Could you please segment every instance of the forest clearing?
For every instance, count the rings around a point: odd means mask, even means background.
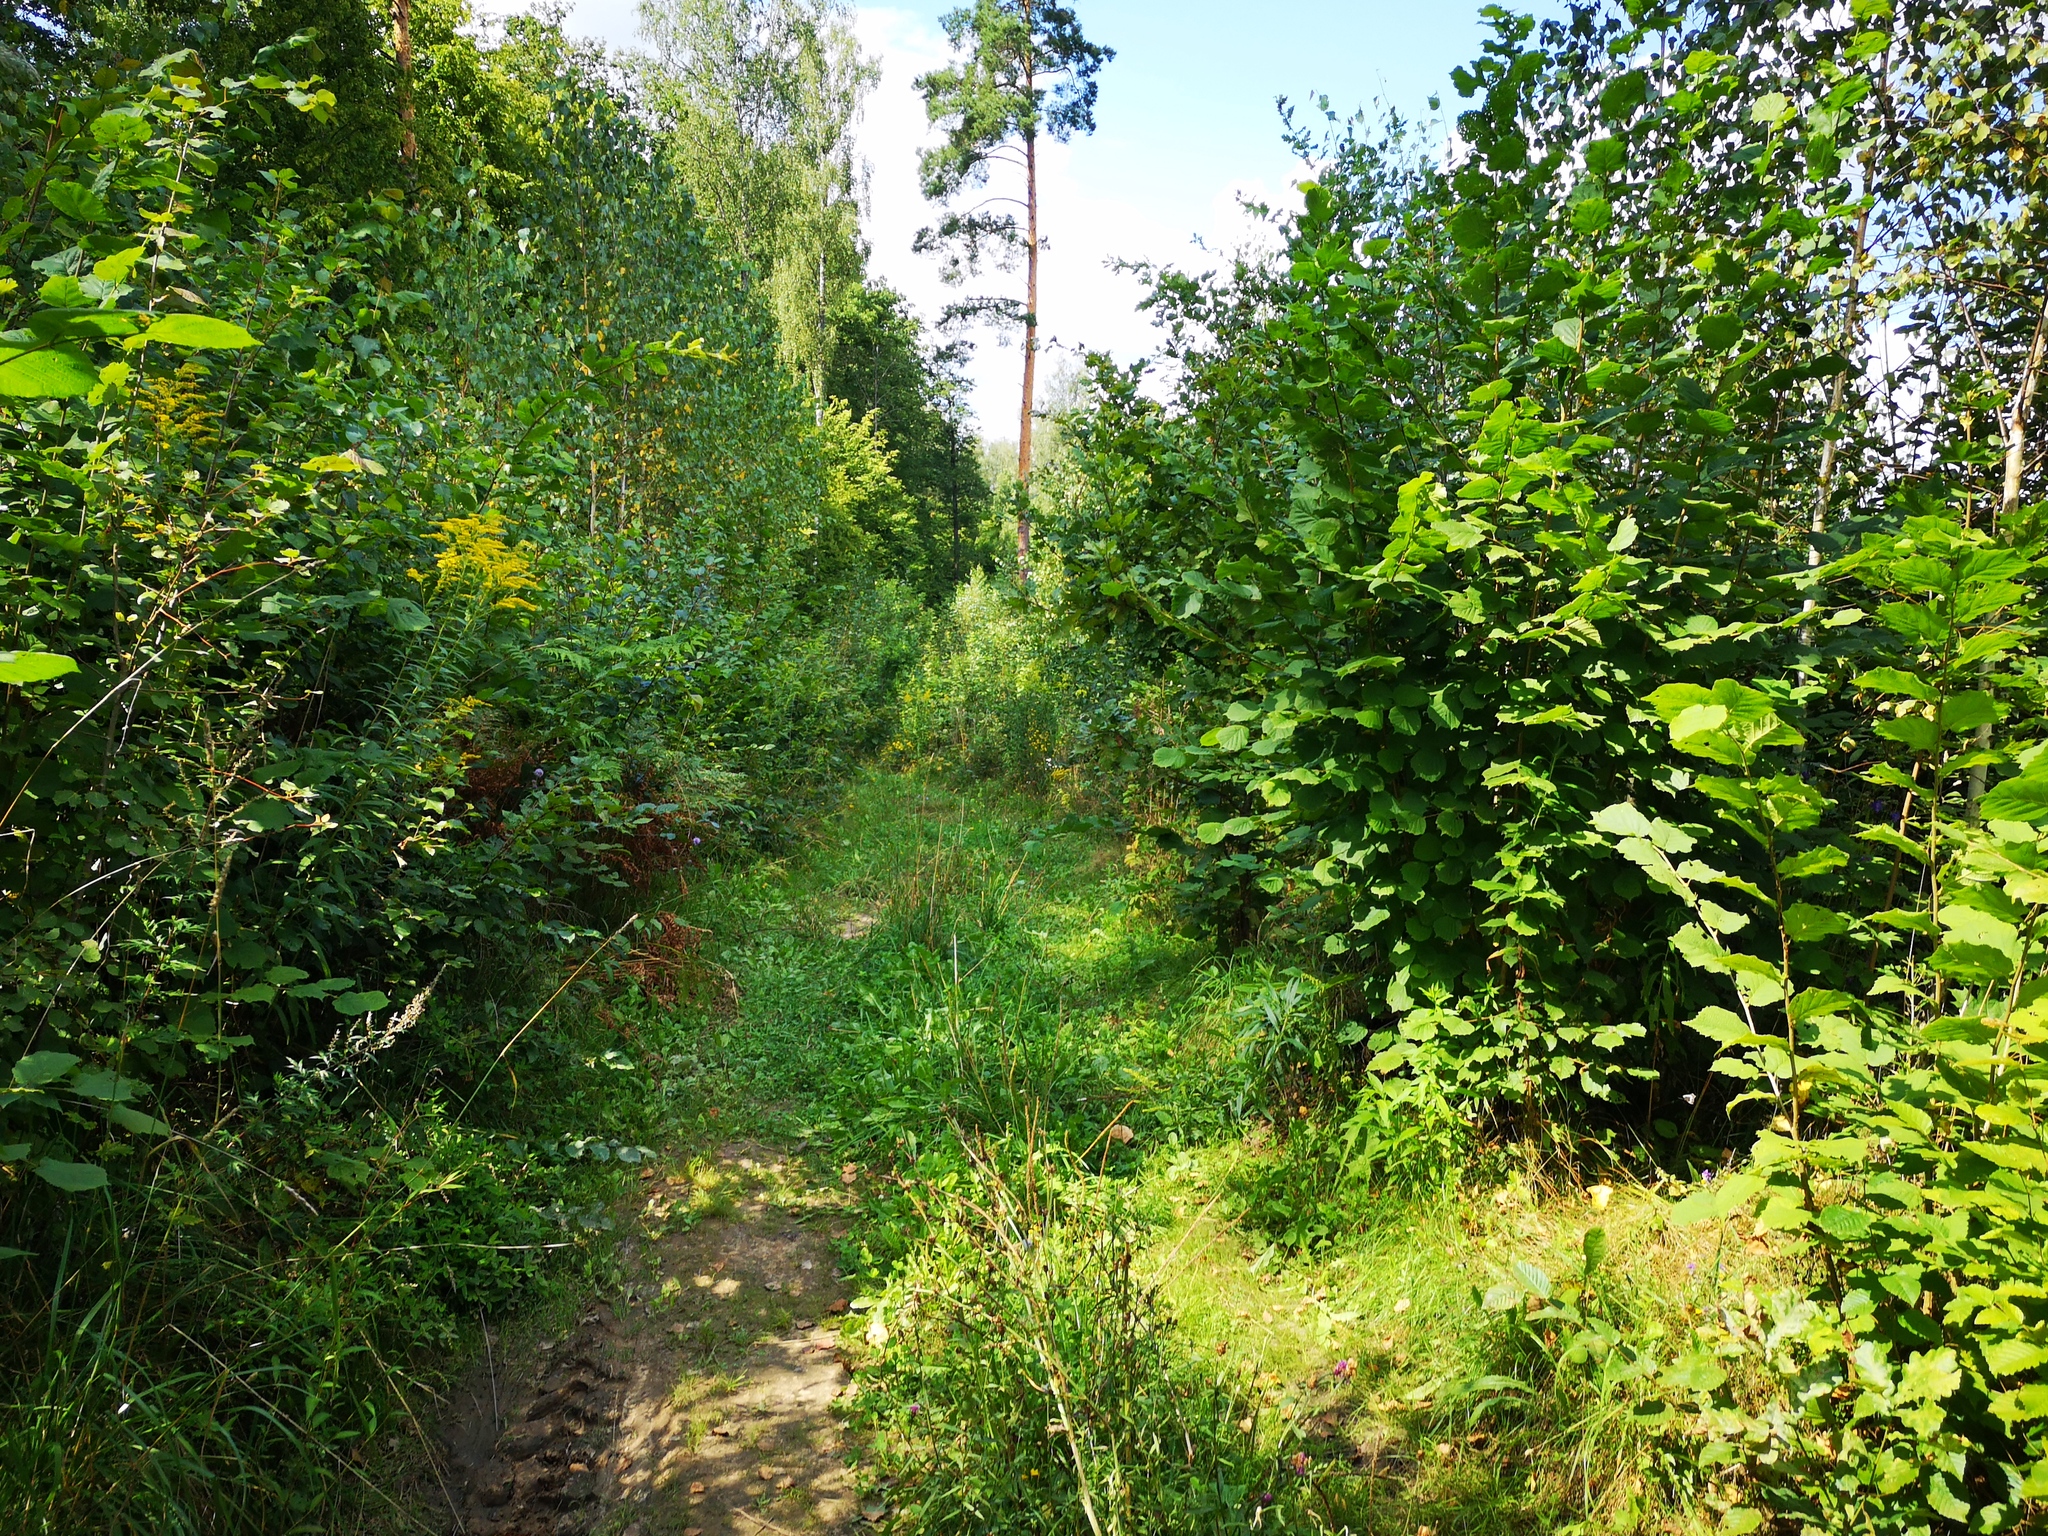
[[[931,315],[883,279],[859,124],[883,74],[843,0],[647,0],[632,51],[577,39],[559,10],[488,19],[457,0],[33,0],[0,20],[0,795],[0,1529],[38,1532],[725,1536],[730,1532],[1937,1535],[2037,1531],[2048,1521],[2048,741],[2042,373],[2048,364],[2048,14],[2019,3],[1589,0],[1532,18],[1498,7],[1421,122],[1310,98],[1276,120],[1299,176],[1241,249],[1139,268],[1157,348],[1143,359],[1063,349],[1040,268],[1101,105],[1156,44],[1037,0],[977,0],[940,18],[947,62],[917,74],[927,225],[902,237],[953,295]],[[977,344],[1017,343],[1000,429],[977,417]]]

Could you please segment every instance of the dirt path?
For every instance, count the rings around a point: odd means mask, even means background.
[[[735,1142],[706,1157],[644,1174],[634,1231],[619,1243],[624,1286],[610,1301],[585,1307],[569,1330],[509,1347],[503,1340],[452,1401],[446,1439],[458,1533],[468,1536],[804,1536],[863,1525],[834,1410],[850,1380],[838,1343],[849,1292],[837,1274],[832,1242],[844,1228],[846,1199],[836,1180],[818,1181],[799,1159],[759,1143]]]

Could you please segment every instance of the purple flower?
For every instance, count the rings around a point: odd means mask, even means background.
[[[1291,1458],[1291,1466],[1294,1473],[1298,1476],[1305,1476],[1309,1473],[1311,1464],[1309,1456],[1304,1452],[1298,1452]]]
[[[701,836],[693,836],[691,840],[692,847],[701,844]]]
[[[1346,1358],[1336,1363],[1332,1368],[1332,1376],[1339,1381],[1347,1381],[1355,1374],[1356,1366],[1353,1360]]]

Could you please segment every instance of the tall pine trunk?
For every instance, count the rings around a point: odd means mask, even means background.
[[[1028,583],[1030,547],[1030,484],[1037,325],[1039,248],[1036,187],[1035,122],[1025,132],[1027,211],[1027,286],[1023,372],[1018,464],[1017,529],[1020,583]],[[1035,77],[1032,61],[1027,55],[1024,84],[1027,101],[1032,99]],[[1031,22],[1029,0],[1024,7],[1027,36]]]

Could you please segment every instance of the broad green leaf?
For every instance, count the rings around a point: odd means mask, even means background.
[[[55,1082],[79,1064],[81,1058],[73,1053],[49,1050],[27,1054],[15,1062],[12,1073],[14,1082],[23,1087],[40,1088]]]
[[[1899,743],[1918,754],[1932,753],[1939,745],[1939,734],[1933,720],[1914,714],[1878,722],[1873,728],[1874,734]]]
[[[65,1085],[68,1091],[79,1096],[112,1103],[122,1102],[134,1097],[139,1080],[129,1077],[124,1077],[113,1071],[101,1070],[79,1073]]]
[[[257,339],[241,326],[209,316],[187,313],[163,315],[143,333],[146,340],[187,349],[243,349],[258,345]]]
[[[1849,857],[1845,851],[1833,846],[1825,846],[1794,855],[1780,861],[1777,867],[1778,874],[1787,879],[1809,878],[1848,865]]]
[[[1909,1400],[1940,1401],[1954,1393],[1962,1383],[1962,1375],[1954,1350],[1943,1348],[1930,1351],[1914,1352],[1900,1374],[1899,1391],[1901,1397]]]
[[[1854,686],[1871,691],[1908,697],[1922,701],[1932,701],[1936,696],[1934,688],[1920,677],[1894,667],[1886,666],[1872,669],[1861,674],[1854,679]]]
[[[77,663],[70,657],[48,652],[32,651],[0,651],[0,684],[16,685],[37,683],[78,672]]]
[[[46,1156],[35,1165],[36,1173],[47,1182],[60,1189],[73,1193],[89,1192],[106,1187],[109,1179],[104,1168],[94,1164],[65,1161]]]
[[[1869,1213],[1850,1205],[1830,1205],[1822,1208],[1816,1216],[1816,1224],[1829,1236],[1844,1242],[1860,1241],[1868,1235],[1873,1225],[1873,1219]]]
[[[1992,1400],[1992,1412],[2007,1423],[2025,1422],[2048,1417],[2048,1382],[2028,1383],[2020,1388],[1995,1394]]]
[[[146,252],[146,246],[136,245],[95,261],[92,270],[94,276],[104,282],[118,283],[125,282]]]
[[[336,998],[333,1005],[337,1011],[345,1016],[356,1016],[389,1006],[389,997],[381,991],[364,992],[350,992]]]
[[[164,1121],[124,1105],[110,1105],[105,1112],[112,1123],[135,1133],[162,1137],[175,1134],[172,1127]]]
[[[429,627],[431,620],[426,610],[416,603],[401,597],[394,597],[387,600],[385,618],[392,628],[403,633],[416,633]]]
[[[133,147],[148,141],[152,132],[149,122],[132,110],[117,108],[101,114],[91,121],[91,135],[103,148],[116,149]]]
[[[0,395],[36,399],[60,399],[86,395],[99,383],[98,368],[81,352],[70,346],[48,346],[30,350],[0,346]]]
[[[54,181],[44,187],[44,195],[51,206],[72,220],[85,223],[97,223],[107,218],[110,210],[104,198],[81,183],[70,181]]]
[[[1725,1008],[1711,1005],[1702,1009],[1687,1021],[1687,1026],[1725,1047],[1751,1034],[1750,1026],[1742,1018]]]
[[[2048,772],[2030,770],[2024,774],[1997,785],[1986,794],[1980,803],[1981,813],[1988,819],[2001,819],[2036,825],[2048,820]]]
[[[1927,854],[1924,847],[1887,826],[1867,826],[1854,835],[1859,840],[1881,844],[1911,857],[1922,864],[1927,863]]]
[[[1764,1181],[1754,1174],[1738,1173],[1727,1175],[1700,1189],[1675,1204],[1669,1214],[1673,1225],[1685,1226],[1722,1219],[1747,1204],[1764,1186]]]
[[[1693,1349],[1677,1357],[1662,1371],[1659,1378],[1662,1385],[1680,1391],[1696,1393],[1713,1391],[1727,1381],[1727,1373],[1707,1350]]]
[[[137,329],[137,316],[131,312],[116,309],[45,309],[29,317],[24,328],[40,342],[54,342],[130,335]]]
[[[1806,903],[1793,903],[1785,909],[1783,919],[1787,934],[1796,943],[1816,942],[1847,932],[1850,923],[1838,912]]]

